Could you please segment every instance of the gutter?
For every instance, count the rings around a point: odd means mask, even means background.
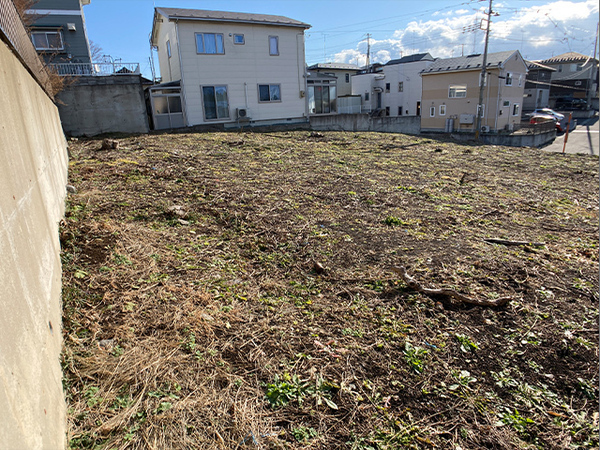
[[[177,50],[179,60],[180,68],[181,90],[181,94],[183,99],[182,112],[183,110],[184,122],[185,126],[189,126],[187,115],[187,107],[186,90],[186,86],[184,80],[184,70],[182,61],[181,50],[181,44],[179,32],[178,22],[179,21],[175,20],[175,27],[177,39]]]

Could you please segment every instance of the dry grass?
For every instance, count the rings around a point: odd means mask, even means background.
[[[547,154],[537,150],[463,145],[420,137],[366,133],[312,133],[300,131],[267,133],[162,134],[119,138],[120,149],[99,152],[100,140],[72,141],[70,180],[79,193],[70,197],[62,232],[64,275],[64,371],[69,410],[69,440],[72,448],[222,448],[425,449],[598,448],[598,160],[587,156]],[[448,288],[476,298],[513,297],[508,305],[498,308],[458,305],[410,291],[389,269],[402,264],[423,286]],[[546,243],[541,247],[490,245],[484,237]]]

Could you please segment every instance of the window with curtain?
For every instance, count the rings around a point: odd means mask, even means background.
[[[214,33],[196,33],[196,45],[198,54],[224,54],[223,35]]]
[[[279,54],[278,36],[269,36],[269,54],[272,56],[278,56]]]

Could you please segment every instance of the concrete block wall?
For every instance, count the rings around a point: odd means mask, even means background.
[[[5,43],[0,39],[0,159],[0,449],[64,449],[66,445],[66,408],[63,394],[60,355],[62,343],[61,328],[61,273],[59,231],[59,222],[63,216],[68,164],[67,145],[61,127],[58,111],[55,105]]]
[[[312,129],[322,131],[354,131],[358,132],[363,131],[415,134],[420,134],[421,116],[385,117],[372,117],[367,114],[339,114],[337,115],[310,116],[310,124]]]
[[[149,125],[143,89],[140,75],[130,75],[120,74],[108,76],[88,76],[74,77],[71,81],[57,97],[59,111],[65,134],[73,136],[92,136],[105,133],[148,133]]]

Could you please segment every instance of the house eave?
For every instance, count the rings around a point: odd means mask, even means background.
[[[258,25],[265,25],[272,26],[287,27],[307,29],[311,28],[311,26],[307,24],[289,24],[277,22],[262,21],[258,21],[238,19],[229,19],[207,18],[199,18],[176,16],[171,16],[167,19],[171,22],[187,21],[202,22],[209,22],[232,23],[238,23]]]

